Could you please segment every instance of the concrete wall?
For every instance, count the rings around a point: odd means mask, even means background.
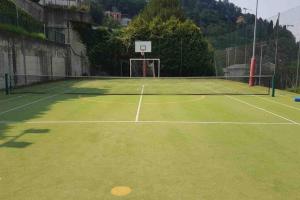
[[[86,47],[81,41],[79,35],[74,29],[70,29],[70,35],[69,39],[70,45],[70,51],[72,59],[71,60],[72,71],[72,75],[76,76],[81,75],[90,75],[88,57],[85,55],[87,54]]]
[[[43,22],[44,18],[44,8],[38,4],[33,2],[29,0],[14,0],[15,4],[21,9],[29,14],[37,20]]]
[[[5,32],[0,32],[0,88],[4,88],[5,84],[3,78],[5,73],[13,75],[18,75],[14,82],[15,85],[22,85],[31,83],[41,81],[41,77],[37,78],[33,75],[57,76],[76,75],[81,75],[85,73],[89,74],[88,64],[85,57],[81,57],[73,54],[70,45],[60,45],[55,43],[33,39],[15,35]]]
[[[33,2],[29,0],[15,0],[16,5],[37,20],[42,22],[46,22],[47,25],[51,26],[58,25],[67,21],[76,21],[80,22],[89,23],[92,21],[90,14],[87,12],[82,12],[74,10],[51,7],[45,6],[45,7]]]
[[[78,6],[81,0],[40,0],[40,2],[38,2],[42,5],[57,5],[70,7],[71,6]]]

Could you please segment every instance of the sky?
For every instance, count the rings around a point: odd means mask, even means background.
[[[299,42],[300,40],[300,0],[259,0],[258,15],[258,17],[260,17],[264,19],[273,20],[274,22],[277,21],[279,11],[281,13],[280,22],[281,25],[288,25],[288,29],[293,32],[294,35]],[[256,4],[256,0],[228,0],[231,2],[242,8],[245,8],[250,9],[249,13],[255,13]]]
[[[283,12],[295,7],[300,6],[300,0],[259,0],[259,3],[258,16],[263,18],[267,19],[278,14],[278,12]],[[242,8],[247,8],[252,10],[248,12],[255,13],[256,0],[228,0],[231,2],[237,5]]]

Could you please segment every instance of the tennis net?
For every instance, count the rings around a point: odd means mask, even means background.
[[[25,93],[40,94],[71,94],[94,95],[139,95],[143,92],[144,95],[270,95],[272,76],[259,76],[255,77],[255,87],[249,87],[248,85],[249,77],[244,76],[234,77],[187,77],[165,78],[132,78],[110,77],[88,76],[51,76],[29,75],[16,75],[8,77],[8,89],[11,94]]]

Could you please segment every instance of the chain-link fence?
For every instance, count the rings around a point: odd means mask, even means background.
[[[299,73],[300,43],[298,42],[300,38],[299,36],[300,24],[295,19],[298,15],[298,20],[300,23],[300,11],[300,7],[281,14],[280,17],[276,16],[266,20],[259,19],[257,27],[257,42],[255,48],[256,68],[255,75],[271,75],[275,74],[276,80],[276,87],[281,88],[296,88],[300,86]],[[215,37],[212,41],[215,48],[214,59],[214,63],[217,75],[225,75],[232,76],[249,75],[249,70],[251,59],[253,55],[253,41],[254,25],[246,22],[242,21],[244,23],[236,25],[239,27],[237,31]]]

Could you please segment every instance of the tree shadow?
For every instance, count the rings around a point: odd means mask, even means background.
[[[0,148],[6,147],[11,148],[25,148],[31,145],[32,144],[31,142],[17,141],[18,140],[22,137],[27,134],[45,134],[50,132],[50,129],[35,129],[31,128],[33,129],[28,129],[23,131],[23,132],[19,134],[14,136],[10,136],[11,139],[10,139],[4,143],[0,145]]]
[[[51,106],[57,103],[81,98],[86,96],[89,97],[102,95],[106,95],[110,93],[110,88],[107,87],[103,88],[97,86],[93,88],[89,87],[76,87],[76,81],[60,81],[53,83],[33,85],[32,88],[23,87],[16,90],[15,93],[9,96],[1,96],[1,100],[9,100],[7,101],[2,101],[0,108],[0,148],[15,148],[22,149],[30,146],[34,143],[26,141],[21,141],[23,136],[27,134],[46,134],[50,132],[51,127],[42,129],[30,128],[23,131],[19,134],[11,136],[10,130],[14,130],[16,123],[21,124],[32,119],[37,118],[42,115],[47,113],[51,108]],[[15,104],[13,98],[20,95],[25,96],[22,98],[15,98]],[[29,103],[31,97],[33,100]]]

